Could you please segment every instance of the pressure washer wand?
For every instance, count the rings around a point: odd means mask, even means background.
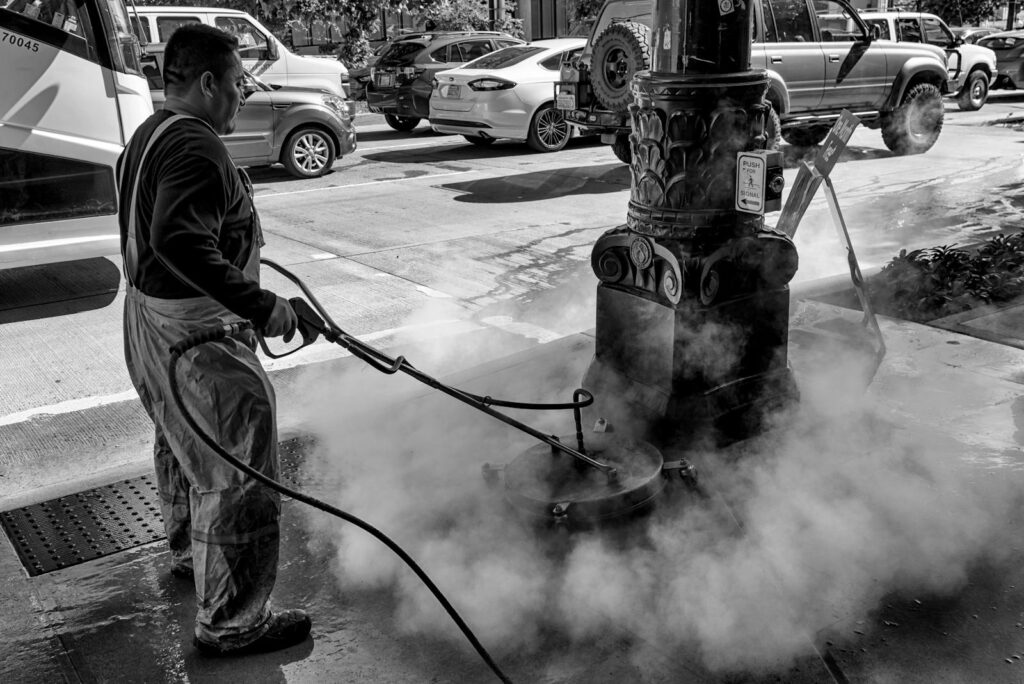
[[[552,405],[497,401],[487,397],[480,397],[445,384],[417,369],[402,356],[393,358],[349,334],[336,325],[313,294],[299,278],[283,267],[263,257],[260,262],[279,272],[298,286],[309,301],[295,297],[290,302],[299,320],[299,330],[304,340],[303,347],[316,339],[315,333],[322,334],[327,341],[340,345],[361,360],[383,373],[390,374],[402,371],[428,386],[442,392],[479,410],[546,443],[556,450],[566,453],[580,462],[605,474],[610,484],[619,481],[616,467],[598,461],[583,453],[583,449],[577,450],[559,441],[557,437],[549,435],[492,408],[491,404],[515,408],[531,409],[572,408],[576,410],[593,402],[593,396],[585,390],[576,390],[588,397],[585,402],[575,401],[568,404]]]

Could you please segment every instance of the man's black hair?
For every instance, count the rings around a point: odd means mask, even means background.
[[[220,29],[202,23],[192,23],[180,26],[172,34],[167,42],[164,54],[163,77],[166,85],[186,87],[208,70],[219,79],[233,64],[231,57],[238,48],[238,39]]]

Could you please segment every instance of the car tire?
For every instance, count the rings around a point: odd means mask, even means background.
[[[470,143],[477,146],[486,147],[492,145],[496,139],[487,137],[477,136],[463,135],[464,139]]]
[[[969,111],[975,111],[981,109],[987,100],[989,89],[989,80],[987,75],[982,70],[974,70],[969,75],[963,87],[957,97],[957,103],[960,110]]]
[[[389,114],[385,114],[385,122],[393,129],[397,131],[405,132],[413,130],[419,123],[421,119],[414,117],[406,117]]]
[[[594,42],[591,72],[591,82],[595,97],[604,108],[617,112],[625,112],[633,99],[630,84],[633,77],[638,71],[647,70],[651,68],[650,37],[650,29],[645,25],[634,22],[620,22],[609,25]]]
[[[821,143],[827,136],[830,130],[829,126],[805,126],[807,127],[793,128],[782,132],[781,137],[788,143],[796,147],[812,147]]]
[[[527,145],[536,152],[553,152],[561,150],[565,147],[572,134],[572,130],[561,111],[553,107],[552,103],[547,103],[538,108],[530,122],[527,140]]]
[[[330,135],[321,129],[313,127],[304,127],[293,132],[288,138],[282,150],[280,161],[291,175],[301,178],[315,178],[323,175],[331,169],[335,161],[335,147]]]
[[[618,134],[611,146],[613,152],[618,159],[627,165],[631,164],[632,158],[632,152],[629,138],[629,134]]]
[[[881,129],[883,141],[890,150],[898,155],[917,154],[923,153],[932,147],[941,133],[944,115],[942,96],[937,86],[927,83],[917,83],[906,92],[899,107],[883,118]]]
[[[781,146],[781,121],[778,113],[775,107],[770,102],[766,102],[768,108],[766,113],[765,132],[766,139],[765,146],[765,150],[779,150]]]

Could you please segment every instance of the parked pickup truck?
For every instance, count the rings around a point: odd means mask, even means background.
[[[769,144],[777,147],[779,136],[795,146],[820,144],[843,109],[853,111],[868,128],[880,129],[885,146],[899,155],[928,151],[939,137],[943,122],[943,96],[958,91],[957,82],[949,78],[945,51],[937,46],[921,43],[881,41],[846,0],[818,0],[814,3],[785,0],[760,0],[752,4],[752,68],[766,70],[768,78],[766,99],[772,106],[771,124],[775,129]],[[570,123],[589,135],[599,133],[621,161],[630,162],[628,106],[633,100],[630,84],[635,73],[650,69],[651,0],[607,0],[596,20],[583,53],[574,60],[563,62],[555,91],[555,102]]]
[[[934,14],[903,11],[878,12],[863,10],[862,17],[871,29],[878,28],[878,39],[931,44],[944,49],[947,55],[949,77],[957,82],[956,99],[960,110],[973,111],[980,109],[986,103],[990,86],[997,73],[995,52],[989,48],[967,43],[957,37],[943,20]]]

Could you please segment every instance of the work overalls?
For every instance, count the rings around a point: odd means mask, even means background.
[[[269,628],[269,600],[278,566],[280,495],[232,467],[208,447],[192,432],[171,398],[168,379],[169,347],[193,331],[242,320],[210,297],[163,299],[145,295],[134,286],[138,265],[136,235],[139,177],[152,144],[171,126],[187,116],[177,115],[160,124],[148,141],[132,140],[129,144],[146,145],[131,185],[127,237],[123,255],[127,289],[124,313],[125,354],[129,375],[155,427],[154,457],[163,518],[174,564],[180,569],[193,565],[198,607],[194,634],[200,639],[226,649],[243,646],[259,638]],[[249,331],[247,339],[229,338],[199,346],[185,353],[176,366],[181,396],[192,417],[225,450],[271,478],[278,479],[275,393],[255,353],[254,336]],[[261,235],[254,205],[252,229],[256,231],[243,273],[258,281]],[[118,184],[124,192],[127,161],[126,154]],[[251,187],[239,168],[240,178],[252,203]]]

